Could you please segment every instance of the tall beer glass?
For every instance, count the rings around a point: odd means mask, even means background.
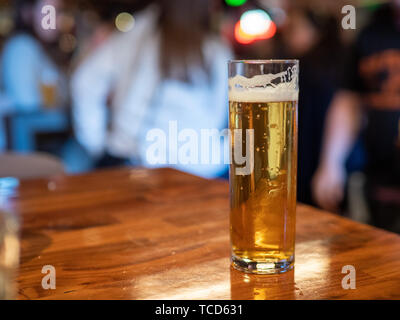
[[[262,274],[279,273],[292,269],[294,262],[296,194],[297,147],[298,72],[299,68],[298,60],[235,60],[229,62],[229,121],[231,140],[230,189],[230,230],[232,253],[232,263],[235,268],[246,272]]]

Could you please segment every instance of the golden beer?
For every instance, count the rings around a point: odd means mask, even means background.
[[[229,118],[231,137],[231,155],[235,154],[235,147],[242,151],[243,156],[246,152],[252,152],[245,157],[252,162],[252,170],[245,173],[238,171],[244,165],[237,163],[234,156],[230,166],[230,229],[232,252],[232,260],[234,267],[245,272],[260,273],[277,273],[287,271],[293,267],[294,259],[295,234],[296,194],[297,151],[297,99],[296,94],[286,95],[291,100],[273,101],[285,96],[284,92],[276,97],[267,95],[263,97],[258,90],[255,96],[250,90],[247,103],[245,92],[241,92],[237,97],[230,95],[229,110]],[[241,133],[241,140],[234,137],[234,131]],[[249,140],[245,133],[250,130],[253,138]],[[255,102],[256,98],[262,102]],[[251,148],[245,144],[252,144]]]
[[[45,108],[51,108],[55,107],[57,100],[57,88],[55,85],[47,84],[42,83],[40,88],[41,90],[43,104]]]

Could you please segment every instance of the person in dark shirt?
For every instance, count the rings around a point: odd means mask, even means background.
[[[318,14],[308,9],[297,9],[290,12],[287,26],[283,33],[283,56],[300,59],[299,87],[298,140],[298,155],[297,198],[300,202],[312,205],[316,205],[312,197],[311,186],[311,180],[318,166],[320,156],[325,116],[333,95],[338,89],[342,71],[340,67],[344,62],[342,58],[346,52],[339,36],[340,25],[335,17],[328,14]]]
[[[344,164],[355,138],[360,130],[364,130],[364,143],[366,151],[366,192],[373,225],[400,233],[400,159],[399,155],[400,139],[400,4],[397,0],[376,10],[369,25],[364,28],[359,35],[346,70],[346,77],[341,89],[336,93],[328,112],[323,151],[319,166],[313,180],[313,194],[318,204],[328,210],[334,210],[343,198],[343,189],[345,181],[345,175]]]

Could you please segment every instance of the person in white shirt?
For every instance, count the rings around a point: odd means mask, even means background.
[[[201,129],[225,129],[228,123],[227,76],[227,62],[231,57],[231,50],[217,38],[212,36],[208,31],[209,1],[199,0],[190,1],[180,0],[171,1],[160,1],[135,15],[135,24],[131,31],[124,33],[115,33],[78,67],[71,80],[71,89],[73,104],[74,129],[78,142],[96,159],[109,155],[115,158],[129,159],[131,163],[139,164],[143,166],[170,166],[190,173],[209,178],[218,177],[226,171],[227,167],[222,158],[223,143],[210,151],[221,153],[221,162],[212,164],[171,162],[154,164],[147,154],[150,144],[148,133],[157,127],[167,134],[166,142],[170,141],[169,128],[176,125],[178,131],[190,128],[200,135]],[[177,151],[167,144],[167,154]],[[111,100],[110,109],[106,104]]]

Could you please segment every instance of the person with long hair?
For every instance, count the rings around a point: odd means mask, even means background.
[[[192,129],[199,137],[202,129],[222,129],[227,127],[228,118],[227,91],[227,60],[232,56],[229,48],[210,31],[210,2],[202,0],[187,1],[183,0],[160,0],[135,14],[135,23],[133,29],[127,33],[116,32],[99,48],[79,65],[72,78],[72,91],[74,126],[77,140],[91,155],[97,162],[97,166],[122,164],[127,162],[148,166],[172,166],[178,169],[206,177],[216,177],[224,174],[228,167],[221,161],[217,164],[182,163],[174,161],[166,163],[155,163],[148,152],[151,142],[148,135],[153,128],[166,133],[166,159],[170,159],[169,154],[176,151],[177,146],[168,142],[174,137],[168,134],[171,127],[176,126],[175,130]],[[218,144],[215,150],[206,150],[221,153],[222,145]]]

